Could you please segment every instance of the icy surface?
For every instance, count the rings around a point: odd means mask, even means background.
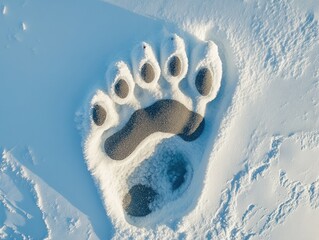
[[[316,0],[300,1],[257,0],[201,1],[180,0],[176,1],[86,0],[75,1],[21,0],[1,0],[0,6],[0,146],[2,155],[0,173],[0,238],[97,239],[144,237],[163,239],[261,239],[317,239],[319,215],[319,120],[319,29],[318,22],[319,6]],[[137,44],[151,39],[164,29],[196,37],[203,41],[212,40],[218,45],[223,64],[223,74],[222,85],[217,97],[207,108],[213,137],[209,139],[211,147],[206,149],[208,165],[199,170],[204,173],[203,179],[193,179],[194,184],[202,184],[198,201],[187,214],[170,223],[159,224],[152,228],[140,228],[129,225],[125,228],[115,227],[103,206],[103,202],[86,166],[82,151],[82,141],[88,130],[85,116],[91,99],[97,89],[105,88],[104,76],[108,65],[120,58],[126,61]],[[153,43],[159,48],[162,38]]]

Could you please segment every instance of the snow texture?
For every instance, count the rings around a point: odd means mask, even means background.
[[[92,107],[98,105],[107,110],[107,117],[102,125],[91,122],[91,130],[85,145],[85,153],[88,160],[88,166],[96,180],[108,212],[117,228],[128,228],[126,221],[133,225],[148,227],[155,226],[160,223],[169,222],[186,214],[196,203],[200,190],[208,155],[206,148],[210,149],[211,128],[209,124],[205,125],[202,134],[196,139],[184,140],[169,130],[170,126],[164,127],[164,131],[157,130],[158,125],[174,124],[182,119],[184,114],[188,115],[176,103],[182,104],[189,111],[194,111],[204,117],[205,121],[212,122],[205,114],[206,105],[215,98],[220,87],[222,68],[217,46],[212,42],[200,42],[188,43],[187,49],[194,49],[192,53],[187,53],[184,40],[175,34],[170,34],[162,36],[163,41],[161,50],[156,49],[156,44],[152,51],[151,44],[144,45],[140,44],[140,51],[137,55],[151,56],[151,60],[145,59],[144,62],[153,62],[155,66],[160,65],[155,62],[162,62],[160,69],[154,67],[157,84],[149,86],[135,84],[128,65],[124,62],[120,61],[111,66],[106,75],[107,95],[99,89],[91,102]],[[151,204],[151,214],[143,218],[127,216],[123,210],[123,200],[131,189],[140,184],[156,191],[158,196]],[[117,156],[108,150],[116,142],[106,145],[111,137],[122,129],[124,124],[130,124],[127,131],[122,134],[125,144],[118,143],[119,149],[117,154],[122,156],[129,146],[137,141],[139,131],[129,139],[130,135],[137,128],[146,131],[148,121],[155,123],[153,133],[145,137],[133,150],[127,157],[116,158]],[[213,83],[207,96],[202,96],[195,87],[196,74],[203,68],[209,69],[213,74]],[[181,159],[175,168],[185,168],[184,182],[176,191],[172,191],[168,181],[170,165],[179,155]],[[114,89],[118,79],[125,79],[129,87],[129,92],[126,98],[118,97]],[[163,103],[167,106],[151,110],[136,122],[132,123],[128,120],[132,115],[141,113],[138,110],[145,106],[152,108],[154,102],[159,105]],[[169,71],[169,60],[176,55],[181,61],[181,69],[179,74],[172,76]],[[160,111],[165,117],[164,119],[156,113],[148,120],[147,118],[154,111]],[[189,87],[180,88],[187,78]],[[160,52],[159,60],[157,61],[153,52]],[[168,101],[163,102],[162,99],[171,99],[177,102]],[[189,127],[181,125],[182,129]],[[132,70],[138,73],[141,70]],[[192,121],[196,120],[191,116]],[[147,163],[143,162],[147,159]]]

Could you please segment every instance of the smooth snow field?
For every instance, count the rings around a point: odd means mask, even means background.
[[[230,0],[226,1],[208,0],[199,1],[183,0],[76,0],[63,1],[33,0],[0,0],[0,148],[2,155],[0,159],[0,239],[252,239],[270,239],[319,240],[319,5],[318,0]]]

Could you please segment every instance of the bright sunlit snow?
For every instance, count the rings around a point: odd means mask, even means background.
[[[204,1],[179,0],[175,1],[89,0],[68,1],[28,0],[0,0],[0,151],[0,239],[257,239],[318,239],[319,198],[319,5],[316,0],[299,1],[255,0]]]

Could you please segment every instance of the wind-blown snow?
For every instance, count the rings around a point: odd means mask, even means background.
[[[316,224],[319,220],[319,181],[318,177],[319,125],[319,28],[318,21],[319,7],[316,1],[239,0],[219,1],[162,0],[150,1],[109,0],[104,2],[96,0],[66,1],[33,0],[17,1],[1,0],[0,5],[0,144],[3,154],[1,164],[0,238],[8,239],[16,237],[72,239],[87,238],[95,239],[147,237],[161,239],[203,239],[316,239],[319,233]],[[212,110],[207,113],[208,119],[218,119],[211,122],[212,136],[206,153],[209,159],[202,184],[203,188],[197,203],[186,216],[182,216],[174,222],[174,227],[159,224],[156,228],[142,229],[132,227],[125,230],[114,227],[104,208],[98,192],[87,168],[82,153],[82,138],[88,130],[85,117],[89,107],[90,100],[96,89],[105,87],[104,75],[108,65],[120,56],[131,58],[130,54],[135,45],[153,38],[164,28],[172,32],[185,32],[202,40],[213,40],[218,46],[223,65],[223,76],[221,88],[217,98],[207,107]],[[35,225],[39,231],[33,231]]]

